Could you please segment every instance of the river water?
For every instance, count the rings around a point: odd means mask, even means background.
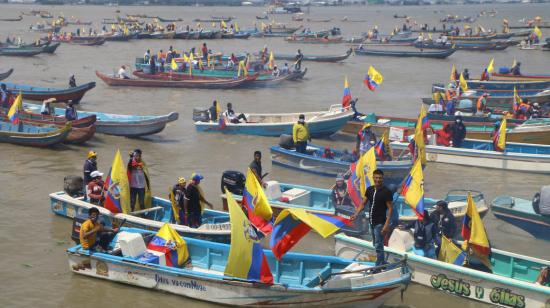
[[[294,112],[319,110],[341,101],[344,75],[349,77],[352,95],[360,97],[358,106],[361,111],[389,115],[415,117],[419,111],[420,97],[429,95],[432,81],[447,81],[453,63],[459,70],[469,68],[472,76],[478,75],[491,59],[495,58],[495,66],[509,66],[515,58],[522,63],[523,72],[547,73],[550,61],[547,53],[510,48],[501,52],[458,52],[444,60],[385,58],[353,56],[339,64],[304,63],[309,72],[303,82],[289,83],[273,89],[217,90],[110,88],[95,77],[94,70],[110,73],[123,64],[133,68],[134,57],[142,57],[145,50],[167,49],[171,45],[178,50],[198,47],[203,42],[178,40],[142,40],[126,42],[110,42],[98,47],[62,45],[54,55],[41,55],[30,58],[0,58],[0,72],[12,67],[16,70],[9,81],[42,86],[65,87],[71,74],[75,74],[78,83],[97,81],[97,87],[85,95],[79,109],[114,113],[148,115],[179,111],[180,119],[160,134],[140,140],[98,135],[85,146],[63,146],[52,149],[38,149],[7,144],[0,145],[0,277],[0,307],[97,307],[168,306],[205,307],[211,304],[72,274],[68,269],[65,249],[70,247],[70,220],[54,216],[49,209],[48,194],[62,189],[64,175],[80,175],[87,151],[93,149],[99,153],[99,169],[106,172],[117,149],[124,153],[140,147],[150,170],[154,195],[165,196],[169,187],[181,176],[188,178],[193,171],[205,175],[203,183],[208,199],[220,208],[220,178],[222,171],[232,169],[244,171],[251,160],[253,151],[260,150],[264,153],[264,170],[270,172],[269,179],[322,187],[330,186],[334,179],[318,177],[270,166],[269,147],[279,139],[248,136],[226,136],[218,134],[198,134],[192,125],[193,107],[209,106],[214,99],[231,103],[240,112]],[[497,8],[497,17],[482,17],[477,21],[485,27],[500,28],[502,18],[508,18],[513,25],[518,19],[549,13],[550,4],[532,5],[477,6],[378,7],[374,6],[327,8],[311,8],[310,18],[333,18],[333,23],[309,23],[311,30],[322,30],[334,25],[340,27],[346,37],[357,36],[377,24],[382,33],[388,33],[403,21],[392,18],[393,14],[407,14],[420,22],[432,25],[446,14],[473,15],[484,9]],[[549,181],[548,176],[455,166],[430,164],[425,172],[425,186],[427,197],[443,198],[449,189],[473,189],[483,191],[488,202],[498,195],[505,194],[528,198]],[[253,27],[256,15],[262,15],[263,7],[186,7],[30,6],[0,5],[0,18],[15,17],[23,10],[40,9],[93,21],[96,28],[102,18],[114,18],[118,9],[123,14],[145,14],[171,18],[180,17],[193,26],[192,19],[223,15],[236,16],[240,29]],[[534,239],[524,232],[495,218],[490,212],[484,221],[494,247],[544,259],[550,259],[550,243]],[[293,53],[300,47],[304,53],[327,54],[343,54],[347,48],[343,45],[322,46],[288,44],[280,38],[262,39],[252,38],[248,40],[207,40],[208,48],[226,53],[247,51],[254,52],[266,45],[277,52]],[[401,305],[413,307],[441,306],[452,307],[474,307],[480,304],[411,284],[404,296],[404,302],[397,296],[388,302],[389,306]],[[25,16],[22,22],[0,22],[0,40],[9,35],[21,36],[25,41],[33,41],[39,34],[27,32],[29,25],[41,19]],[[294,250],[333,254],[334,241],[310,235]],[[369,65],[375,65],[386,79],[374,94],[361,85]],[[353,138],[338,133],[329,139],[315,140],[316,143],[352,148]],[[364,23],[339,22],[345,15],[350,19],[366,19]],[[290,22],[290,15],[278,15],[275,21]]]

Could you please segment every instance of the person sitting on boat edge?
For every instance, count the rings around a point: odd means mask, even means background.
[[[485,68],[481,75],[480,80],[483,81],[489,81],[490,77],[490,75],[487,69],[488,68]]]
[[[458,115],[455,118],[455,122],[451,125],[452,137],[452,146],[457,148],[461,147],[462,144],[465,138],[467,133],[466,128],[462,120],[462,116]]]
[[[443,128],[439,130],[434,130],[434,134],[436,135],[436,145],[449,147],[450,146],[451,146],[452,135],[451,124],[447,123],[444,123]]]
[[[297,123],[294,123],[293,128],[293,141],[295,145],[296,152],[306,154],[307,142],[312,140],[307,125],[305,121],[305,115],[300,113]]]
[[[101,249],[106,250],[107,246],[110,242],[114,236],[119,230],[118,228],[109,228],[104,226],[102,222],[99,221],[100,215],[99,209],[95,207],[91,207],[88,211],[89,218],[84,222],[82,224],[80,228],[80,244],[82,249],[93,250]],[[103,232],[114,232],[109,235]],[[99,241],[97,240],[98,234],[100,237]]]
[[[550,267],[548,266],[543,266],[540,271],[540,273],[535,282],[535,284],[539,285],[544,286],[550,287]]]
[[[126,70],[126,69],[125,65],[122,65],[119,70],[117,74],[117,77],[121,79],[130,79],[130,78]]]
[[[188,202],[186,186],[186,181],[184,177],[180,177],[177,182],[172,188],[170,199],[173,200],[175,206],[178,212],[179,221],[176,221],[174,213],[173,214],[174,219],[175,223],[182,225],[187,225],[187,217],[186,217],[188,210],[187,211]]]
[[[202,204],[206,204],[208,206],[212,209],[213,205],[205,199],[204,194],[199,186],[200,182],[204,177],[198,173],[194,173],[191,178],[192,178],[186,189],[188,201],[187,204],[187,226],[194,228],[198,228],[202,223]]]
[[[384,174],[382,170],[376,169],[373,173],[374,186],[367,187],[363,201],[357,208],[354,214],[352,215],[351,220],[355,220],[368,203],[370,204],[369,217],[370,227],[377,258],[376,261],[375,266],[379,266],[385,264],[384,249],[384,238],[389,230],[390,220],[393,214],[393,194],[383,183],[383,178]]]
[[[521,62],[517,62],[516,65],[514,65],[511,69],[511,74],[515,76],[521,76],[520,65],[521,67]]]
[[[261,151],[257,150],[255,151],[254,152],[254,157],[253,161],[249,164],[249,167],[259,183],[265,188],[268,185],[263,181],[262,166],[261,161],[262,155]]]
[[[67,121],[73,121],[78,119],[78,115],[76,110],[72,101],[69,101],[67,104],[65,111],[65,117]]]
[[[331,146],[326,146],[323,152],[322,157],[322,158],[329,159],[334,159],[335,157],[335,156],[330,147]]]
[[[371,129],[372,124],[370,123],[365,123],[361,129],[358,133],[356,139],[356,151],[358,152],[360,157],[364,154],[372,147],[376,144],[376,137],[374,133]]]
[[[232,107],[232,103],[227,103],[227,109],[223,114],[223,115],[226,119],[232,123],[236,124],[241,123],[241,119],[245,121],[243,122],[247,122],[247,120],[246,116],[242,113],[237,116],[235,113],[235,112]]]
[[[102,178],[103,174],[99,171],[95,170],[90,175],[92,179],[88,184],[86,189],[89,202],[95,205],[102,205],[104,198],[103,194],[104,188],[104,182]]]
[[[333,188],[331,193],[333,206],[336,208],[337,207],[343,205],[349,206],[352,205],[351,199],[349,195],[348,189],[346,183],[345,183],[343,174],[339,173],[336,178],[335,186]]]
[[[279,77],[280,73],[280,71],[277,66],[274,66],[272,72],[272,76],[275,77]]]

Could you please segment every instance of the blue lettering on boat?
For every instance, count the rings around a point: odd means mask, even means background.
[[[173,279],[171,280],[173,285],[185,288],[198,290],[199,291],[206,291],[206,287],[194,280],[189,281],[182,281]]]

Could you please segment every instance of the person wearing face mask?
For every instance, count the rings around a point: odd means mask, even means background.
[[[462,117],[460,116],[456,116],[455,119],[455,123],[453,123],[451,128],[452,134],[452,146],[457,148],[461,147],[462,144],[466,136],[466,128],[463,122],[462,121]]]

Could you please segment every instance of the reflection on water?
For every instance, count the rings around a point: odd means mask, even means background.
[[[203,183],[208,199],[220,207],[220,178],[222,171],[232,169],[244,171],[252,159],[253,150],[264,151],[264,167],[270,179],[328,188],[334,180],[271,166],[268,153],[270,146],[278,142],[278,138],[197,134],[191,120],[193,107],[209,106],[215,98],[223,103],[232,102],[237,112],[294,112],[319,110],[341,101],[344,75],[349,77],[352,95],[360,97],[358,107],[362,111],[386,115],[415,116],[419,108],[420,97],[428,95],[433,81],[447,81],[452,63],[459,69],[469,68],[473,77],[494,57],[496,67],[510,65],[514,58],[522,62],[523,72],[543,73],[549,62],[542,52],[522,52],[513,47],[503,52],[458,52],[444,60],[412,59],[394,59],[353,56],[341,64],[303,63],[309,69],[305,80],[275,88],[217,91],[213,90],[110,88],[95,78],[94,70],[110,73],[123,64],[133,68],[134,57],[141,57],[146,49],[166,49],[171,45],[175,48],[188,50],[202,42],[182,40],[143,40],[126,43],[111,42],[95,47],[62,45],[54,55],[41,55],[28,59],[0,58],[0,72],[12,66],[16,70],[9,81],[38,85],[65,87],[71,74],[75,74],[78,84],[96,80],[98,86],[87,94],[79,108],[115,113],[140,114],[166,114],[172,111],[180,112],[180,119],[160,134],[142,139],[131,139],[99,135],[85,147],[61,146],[54,149],[38,149],[2,144],[0,151],[0,260],[0,297],[5,307],[52,307],[177,306],[205,307],[212,305],[175,296],[74,275],[69,272],[64,251],[70,245],[70,220],[53,216],[49,211],[48,194],[62,189],[63,176],[73,174],[80,175],[87,151],[92,148],[99,153],[99,169],[106,172],[117,148],[126,153],[140,147],[151,172],[154,194],[166,197],[168,188],[179,176],[189,177],[195,170],[205,176]],[[432,164],[426,168],[425,188],[428,197],[443,198],[449,189],[466,188],[484,191],[487,201],[501,194],[511,193],[529,199],[541,185],[548,184],[548,176]],[[317,23],[309,25],[314,31],[334,26],[341,27],[345,36],[356,36],[377,24],[385,34],[403,21],[392,18],[393,14],[406,14],[422,22],[433,23],[445,14],[472,15],[487,7],[476,6],[391,7],[365,7],[311,8],[311,18],[333,18],[334,24]],[[104,18],[114,18],[116,8],[123,13],[144,13],[166,17],[180,17],[186,21],[216,15],[234,15],[242,29],[251,27],[264,8],[244,7],[149,7],[49,6],[43,8],[53,12],[97,22]],[[494,218],[490,212],[484,220],[493,246],[503,249],[550,260],[550,244],[532,239],[525,232]],[[322,46],[289,44],[278,38],[263,39],[207,41],[208,47],[215,51],[230,52],[257,51],[265,45],[281,53],[293,53],[300,47],[304,53],[327,54],[342,54],[348,47],[341,45]],[[425,307],[428,302],[439,306],[466,307],[478,304],[412,284],[404,294],[404,304],[398,295],[386,305],[395,306]],[[478,21],[486,27],[500,28],[501,19],[506,17],[513,23],[519,19],[540,14],[548,5],[496,6],[499,13],[495,18],[483,17]],[[0,40],[10,33],[32,42],[38,34],[27,32],[28,26],[40,19],[25,16],[22,22],[1,22]],[[293,250],[333,254],[334,241],[311,234]],[[361,84],[369,65],[375,65],[385,78],[384,84],[373,93],[365,89]],[[328,139],[314,141],[318,144],[351,149],[354,145],[353,137],[338,134]],[[17,16],[20,11],[39,8],[34,6],[0,5],[0,16]],[[353,19],[366,19],[366,23],[339,23],[343,16]],[[289,22],[291,16],[276,16],[276,21]]]

